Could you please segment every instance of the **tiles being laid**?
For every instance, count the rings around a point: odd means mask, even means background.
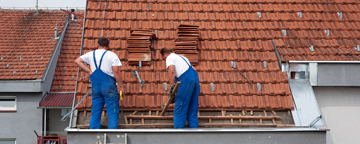
[[[149,65],[151,62],[152,58],[151,51],[153,48],[152,39],[155,39],[156,37],[154,33],[150,30],[144,30],[136,29],[130,31],[130,37],[127,38],[127,45],[128,57],[128,61],[130,65],[135,65],[133,64],[139,65],[140,61],[142,62],[142,65]]]
[[[182,24],[178,26],[177,31],[177,36],[175,40],[175,47],[172,49],[174,50],[173,52],[184,56],[189,59],[189,60],[192,65],[196,65],[198,62],[198,54],[199,36],[199,30],[197,25],[184,25]]]
[[[284,62],[295,60],[317,60],[324,61],[335,60],[339,61],[348,60],[359,60],[359,53],[355,48],[359,43],[360,30],[357,26],[360,21],[358,17],[360,2],[356,0],[335,0],[331,1],[325,0],[262,0],[208,1],[195,0],[181,1],[176,0],[166,1],[157,0],[143,1],[101,1],[89,0],[87,6],[83,52],[91,51],[96,48],[96,40],[100,37],[106,35],[110,40],[110,50],[118,54],[123,64],[122,71],[125,87],[124,108],[129,109],[152,109],[161,108],[161,104],[167,99],[167,92],[164,87],[164,82],[168,83],[165,62],[161,58],[159,50],[163,48],[170,48],[176,50],[176,39],[178,35],[178,26],[183,25],[198,25],[199,36],[197,48],[197,64],[193,67],[198,71],[202,90],[199,99],[199,108],[204,109],[236,108],[249,109],[264,109],[285,110],[294,109],[292,97],[285,73],[281,72],[275,52],[275,46],[280,54],[280,60]],[[131,72],[138,67],[130,64],[126,41],[132,29],[149,29],[155,34],[157,39],[153,41],[153,47],[150,64],[139,69],[139,77],[146,81],[142,88]],[[89,82],[86,78],[78,82],[77,101],[89,90]],[[79,106],[84,109],[91,107],[91,99],[89,98]],[[232,66],[230,61],[234,61],[237,67],[253,85],[248,83],[246,79],[236,70]],[[89,77],[86,73],[80,71],[79,77]],[[308,48],[314,46],[313,52]]]
[[[25,10],[13,10],[1,9],[0,14],[0,80],[33,80],[42,78],[51,57],[56,44],[58,40],[53,38],[55,34],[54,28],[58,28],[57,36],[59,36],[66,21],[67,14],[61,11],[44,11],[39,14],[35,14],[35,11]]]

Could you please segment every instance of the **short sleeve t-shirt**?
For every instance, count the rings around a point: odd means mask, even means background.
[[[121,67],[122,65],[118,57],[114,52],[109,51],[104,55],[100,69],[105,73],[113,77],[115,77],[112,67],[113,66],[117,66]],[[86,63],[84,64],[89,64],[92,72],[94,72],[96,69],[93,57],[93,51],[91,51],[79,57]],[[99,68],[101,57],[106,50],[100,49],[99,50],[95,50],[95,53],[96,63]]]
[[[170,65],[174,65],[175,72],[175,76],[178,78],[185,72],[189,69],[189,65],[187,65],[191,63],[189,61],[186,57],[178,55],[178,54],[171,53],[166,59],[166,64],[167,70]],[[185,58],[186,62],[184,60]],[[184,58],[181,58],[182,57]]]

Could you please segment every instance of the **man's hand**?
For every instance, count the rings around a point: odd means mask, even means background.
[[[170,95],[173,90],[175,86],[173,86],[175,85],[171,86],[169,93]]]
[[[124,91],[123,84],[121,83],[120,85],[118,82],[117,87],[118,91]]]
[[[85,66],[84,62],[79,56],[75,61],[75,62],[81,69],[85,71],[91,75],[92,73],[92,72],[89,68]]]

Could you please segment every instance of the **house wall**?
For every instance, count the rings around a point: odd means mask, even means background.
[[[69,118],[65,121],[60,121],[61,117],[62,119],[61,113],[61,109],[49,109],[47,112],[48,119],[47,122],[48,131],[47,132],[48,135],[54,134],[61,135],[66,135],[66,131],[65,133],[64,129],[69,126]]]
[[[360,132],[358,128],[360,127],[360,121],[359,123],[360,115],[359,116],[360,108],[360,87],[313,87],[313,89],[323,117],[325,126],[331,130],[327,134],[326,138],[327,144],[352,144],[359,143],[360,139]]]
[[[30,143],[34,144],[37,143],[36,138],[34,131],[35,129],[39,135],[42,135],[42,120],[43,122],[42,109],[37,108],[42,97],[42,93],[0,93],[0,96],[17,96],[17,112],[0,112],[0,138],[16,138],[16,143],[21,144]]]

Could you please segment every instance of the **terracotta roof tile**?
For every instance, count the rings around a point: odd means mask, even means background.
[[[64,17],[67,15],[63,12],[47,11],[36,15],[34,11],[23,10],[19,11],[8,10],[4,10],[0,10],[1,15],[0,18],[0,72],[2,73],[0,76],[0,80],[28,80],[41,79],[57,42],[54,38],[54,28],[58,26],[58,35],[60,34],[66,20]]]
[[[78,70],[78,66],[74,63],[74,60],[80,55],[80,51],[82,35],[83,25],[76,23],[69,23],[65,35],[61,48],[60,53],[58,60],[57,65],[53,79],[52,87],[51,88],[51,92],[75,92],[77,75]],[[77,20],[78,22],[82,22],[83,18],[78,17]],[[82,12],[75,12],[77,13],[75,14],[84,15],[84,13]]]

